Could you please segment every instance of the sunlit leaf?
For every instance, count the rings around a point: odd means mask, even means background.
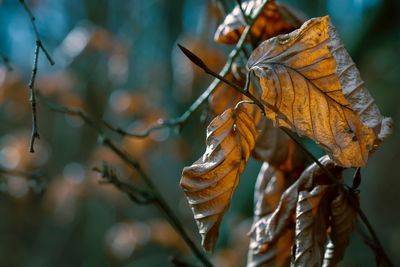
[[[258,42],[262,41],[279,34],[287,33],[299,27],[303,21],[291,8],[283,4],[270,0],[266,5],[263,11],[257,19],[251,29],[251,34],[255,41]],[[246,22],[243,17],[239,6],[237,5],[230,14],[227,15],[223,23],[218,28],[215,34],[214,38],[216,42],[227,44],[233,44],[237,43],[246,25]],[[242,2],[242,8],[248,17],[253,17],[261,7],[265,0],[255,0],[253,1]]]
[[[345,253],[345,251],[350,241],[351,235],[355,226],[357,214],[356,210],[353,205],[359,205],[359,201],[358,197],[352,196],[345,192],[341,191],[336,198],[332,201],[330,205],[331,211],[331,230],[329,236],[329,242],[326,248],[323,265],[325,267],[333,267],[337,265],[337,263],[341,261]]]
[[[329,214],[328,210],[329,206],[328,192],[331,187],[327,185],[318,185],[310,191],[301,191],[298,197],[296,209],[296,222],[295,245],[294,259],[290,265],[294,267],[321,267],[325,249],[325,245],[327,237],[326,230],[327,232]]]
[[[267,109],[267,117],[271,119],[278,125],[292,130],[313,139],[339,164],[346,167],[362,166],[366,164],[371,150],[377,147],[380,142],[391,132],[392,119],[383,117],[360,77],[359,71],[345,49],[328,17],[310,19],[299,29],[289,34],[277,36],[262,43],[252,54],[248,62],[248,67],[258,76],[260,84],[263,90],[262,99]]]
[[[223,216],[228,207],[234,191],[238,184],[240,176],[250,155],[255,143],[256,130],[252,117],[247,114],[244,104],[235,109],[230,109],[214,119],[207,128],[207,137],[206,142],[207,148],[203,156],[189,167],[184,168],[182,175],[181,184],[191,207],[201,235],[202,235],[202,245],[207,250],[212,250],[214,246],[219,233],[219,227]]]

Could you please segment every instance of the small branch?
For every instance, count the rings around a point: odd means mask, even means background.
[[[381,259],[382,259],[385,265],[384,266],[390,267],[394,267],[394,265],[386,253],[372,225],[364,212],[358,205],[354,205],[353,201],[352,207],[356,207],[356,210],[360,219],[363,223],[367,229],[369,233],[372,238],[372,241],[366,242],[367,245],[371,247],[371,248],[374,252],[377,260],[377,262]]]
[[[103,162],[102,168],[94,168],[93,170],[97,172],[101,173],[103,180],[100,181],[101,184],[111,184],[113,185],[122,192],[128,195],[130,199],[134,202],[138,204],[145,205],[150,204],[155,202],[154,197],[148,192],[137,188],[133,185],[123,182],[117,177],[113,168],[109,167],[107,163]]]
[[[28,6],[24,0],[18,0],[23,7],[30,19],[36,41],[35,42],[34,61],[32,67],[32,71],[30,80],[29,84],[30,96],[29,100],[31,105],[32,113],[32,131],[30,145],[30,152],[34,154],[34,144],[36,139],[40,139],[40,135],[38,131],[37,122],[37,114],[35,85],[36,77],[38,69],[38,64],[40,49],[44,53],[50,65],[55,65],[54,61],[51,57],[47,50],[44,46],[39,34],[35,21],[36,19]]]
[[[352,190],[355,192],[357,192],[359,187],[361,183],[361,168],[359,167],[357,167],[353,177],[353,181],[351,189]]]
[[[248,16],[247,16],[245,11],[242,6],[242,0],[235,0],[240,10],[245,23],[247,24],[245,25],[250,25],[251,22]]]
[[[37,112],[36,103],[35,86],[34,88],[37,71],[38,62],[39,54],[39,46],[40,45],[36,44],[34,55],[34,62],[33,64],[31,78],[29,84],[30,96],[29,100],[31,105],[32,113],[32,130],[30,146],[30,152],[34,154],[34,143],[36,139],[40,139],[40,136],[38,131],[37,122]]]
[[[13,71],[13,69],[8,58],[9,57],[4,56],[6,55],[0,54],[0,59],[2,60],[8,71]]]
[[[27,172],[16,170],[7,169],[3,168],[0,167],[0,174],[7,175],[23,177],[30,178],[28,177],[33,177],[36,175]]]
[[[181,259],[176,256],[172,256],[168,259],[174,266],[179,267],[199,267],[199,266],[191,264]]]
[[[148,128],[141,133],[134,133],[128,132],[119,127],[116,127],[107,122],[103,120],[102,122],[105,127],[114,132],[124,137],[143,138],[148,137],[152,132],[165,128],[170,127],[174,127],[179,126],[179,123],[175,123],[171,121],[162,121],[158,122],[158,124],[152,127]]]
[[[54,65],[55,63],[54,61],[43,44],[36,26],[36,19],[35,17],[26,3],[25,0],[19,0],[20,4],[21,4],[28,15],[30,19],[31,23],[35,36],[36,40],[36,44],[42,51],[45,55],[50,65]]]

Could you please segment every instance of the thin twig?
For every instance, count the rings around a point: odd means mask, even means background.
[[[152,195],[154,198],[154,203],[164,212],[169,222],[182,238],[194,254],[204,265],[209,267],[213,266],[203,253],[195,244],[186,232],[185,229],[175,214],[152,181],[152,180],[144,171],[141,167],[138,161],[134,159],[116,145],[105,135],[101,124],[97,123],[81,110],[75,109],[70,109],[65,107],[57,106],[54,104],[49,105],[53,111],[79,117],[84,120],[87,124],[99,133],[99,139],[101,143],[107,147],[113,152],[122,160],[139,174],[140,177],[150,190]]]
[[[105,184],[111,184],[121,191],[128,195],[130,199],[134,202],[138,204],[145,205],[149,204],[154,203],[155,199],[150,193],[144,190],[138,188],[133,185],[124,182],[119,179],[116,174],[113,168],[109,167],[107,163],[103,162],[102,169],[96,167],[92,170],[101,173],[103,179],[98,183]]]
[[[35,36],[36,41],[36,45],[42,50],[46,57],[50,65],[54,65],[55,63],[54,61],[45,47],[40,37],[36,24],[36,19],[29,7],[25,1],[26,0],[19,0],[20,3],[23,7],[28,15],[30,19],[31,23]]]
[[[32,113],[32,132],[30,146],[30,152],[34,154],[34,143],[36,139],[40,139],[40,136],[38,131],[37,122],[37,113],[36,102],[35,87],[35,83],[37,72],[38,61],[39,55],[39,46],[40,45],[36,44],[34,55],[34,62],[33,64],[31,78],[29,84],[30,96],[29,100],[31,105]]]
[[[251,22],[245,11],[242,6],[242,0],[235,0],[240,10],[245,23],[247,24],[245,25],[249,25]]]
[[[34,174],[23,171],[9,169],[1,168],[0,166],[0,174],[7,175],[23,177],[30,178],[28,177],[32,177],[36,176]]]
[[[35,42],[34,61],[32,66],[32,70],[31,77],[29,83],[30,96],[29,100],[31,105],[32,113],[32,130],[30,146],[30,152],[33,153],[35,152],[34,148],[34,144],[36,139],[40,139],[40,135],[38,131],[37,120],[37,113],[35,88],[35,84],[38,67],[38,63],[40,50],[44,53],[50,65],[56,64],[44,46],[39,34],[35,21],[36,19],[28,6],[24,0],[18,0],[23,7],[29,17],[32,26],[36,41]]]
[[[176,256],[172,256],[168,259],[174,266],[179,267],[200,267],[196,265],[194,265],[183,260]]]

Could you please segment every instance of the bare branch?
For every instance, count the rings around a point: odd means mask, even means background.
[[[153,203],[157,200],[148,192],[138,188],[133,185],[124,182],[119,179],[116,174],[113,168],[109,166],[106,162],[103,162],[102,168],[94,168],[93,170],[97,172],[101,173],[103,180],[100,181],[101,184],[111,184],[113,185],[122,192],[128,195],[130,199],[134,202],[138,204],[145,205]]]
[[[19,0],[20,3],[23,7],[28,15],[30,19],[33,30],[35,35],[36,41],[36,45],[42,50],[46,57],[50,65],[54,65],[55,63],[51,56],[50,55],[47,50],[44,46],[37,29],[36,23],[36,19],[29,7],[25,1],[26,0]]]
[[[25,1],[26,0],[18,0],[23,7],[30,19],[36,41],[35,42],[34,61],[32,66],[32,70],[31,77],[29,83],[30,96],[29,100],[31,105],[32,113],[32,130],[30,146],[30,152],[34,154],[34,144],[36,139],[40,139],[40,135],[38,131],[37,122],[36,92],[35,84],[38,67],[38,63],[40,50],[44,53],[50,65],[56,64],[44,46],[39,34],[35,21],[36,19]]]

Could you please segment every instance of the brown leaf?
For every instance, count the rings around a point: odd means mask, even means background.
[[[357,213],[353,205],[359,205],[359,201],[358,197],[349,195],[341,190],[338,195],[331,203],[331,230],[329,236],[329,242],[326,248],[323,265],[323,267],[333,267],[337,265],[342,259],[345,253],[345,251],[350,241],[351,235],[355,226],[357,215]]]
[[[208,127],[206,143],[207,147],[206,151],[203,156],[189,167],[185,167],[182,174],[181,185],[185,193],[194,214],[202,239],[202,245],[207,250],[212,250],[219,234],[219,226],[223,216],[229,205],[233,193],[239,181],[239,177],[243,170],[250,155],[250,151],[254,148],[256,132],[255,126],[251,116],[247,114],[243,104],[239,106],[236,110],[230,109],[214,119]]]
[[[263,11],[256,20],[251,29],[251,36],[258,42],[262,41],[282,33],[287,33],[299,27],[303,21],[291,8],[283,4],[277,3],[271,0],[265,6]],[[223,23],[218,28],[213,39],[218,43],[231,44],[236,44],[245,28],[246,22],[243,18],[239,5],[237,5],[230,14],[227,15]],[[242,3],[242,8],[248,17],[253,17],[261,7],[265,0],[246,1]]]
[[[262,100],[267,108],[267,116],[279,126],[285,127],[315,140],[339,164],[346,167],[362,166],[366,164],[370,151],[378,145],[391,131],[392,120],[382,116],[360,77],[359,71],[345,49],[328,17],[312,19],[303,24],[301,28],[289,34],[277,36],[262,43],[252,54],[248,62],[249,69],[254,71],[258,77],[263,91]]]
[[[255,188],[254,199],[255,205],[254,216],[256,221],[260,218],[269,214],[273,212],[279,203],[281,195],[286,188],[287,182],[282,172],[278,171],[271,167],[268,163],[264,163],[261,168],[260,172],[258,175],[256,184]]]
[[[327,235],[328,219],[329,214],[328,209],[329,205],[328,192],[332,187],[328,185],[318,185],[310,191],[301,191],[298,197],[296,209],[296,223],[295,246],[294,260],[292,261],[291,266],[296,267],[319,267],[321,266],[324,254]]]
[[[260,249],[264,246],[273,243],[285,230],[289,224],[294,224],[294,216],[299,194],[303,191],[309,191],[317,185],[325,185],[330,184],[330,180],[326,176],[322,169],[318,165],[314,163],[305,170],[296,181],[296,182],[283,192],[278,205],[274,212],[269,215],[262,218],[253,225],[251,232],[251,237],[255,240],[258,245],[258,249]],[[343,169],[335,164],[327,155],[318,160],[336,176],[340,179]]]
[[[257,179],[254,199],[255,203],[254,222],[258,221],[261,217],[265,217],[271,214],[275,210],[279,203],[281,195],[283,192],[291,182],[284,174],[283,172],[274,170],[268,163],[264,163],[261,169]],[[287,228],[275,242],[266,246],[259,252],[257,241],[251,238],[250,242],[248,256],[247,267],[266,266],[286,266],[290,263],[291,251],[291,247],[294,241],[294,229]]]
[[[297,178],[299,176],[300,172],[304,170],[306,158],[303,152],[287,134],[277,127],[273,126],[272,121],[263,117],[258,124],[259,133],[256,140],[256,145],[252,153],[252,154],[256,159],[270,163],[275,169],[280,170]]]

